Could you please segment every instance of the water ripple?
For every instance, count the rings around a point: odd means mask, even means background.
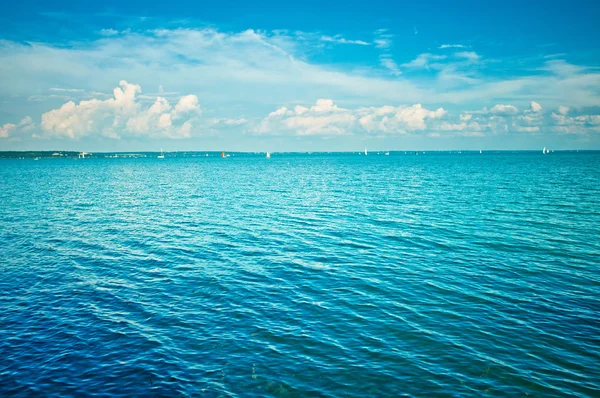
[[[249,155],[228,158],[106,159],[43,161],[2,160],[0,171],[0,234],[3,277],[0,282],[0,396],[330,396],[516,395],[547,396],[597,396],[600,389],[600,327],[597,320],[600,309],[600,248],[599,153],[449,155],[432,153],[422,156],[293,155],[275,154],[271,160]]]

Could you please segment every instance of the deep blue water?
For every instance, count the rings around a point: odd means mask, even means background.
[[[347,154],[274,154],[270,160],[255,156],[148,159],[0,160],[0,396],[299,396],[570,396],[600,396],[600,153],[491,153],[406,155],[402,152],[387,156]]]

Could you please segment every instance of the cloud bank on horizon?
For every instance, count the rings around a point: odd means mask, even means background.
[[[0,37],[0,101],[0,149],[39,149],[83,145],[92,150],[119,148],[123,150],[154,148],[167,140],[176,148],[257,150],[269,145],[271,150],[344,150],[364,145],[404,148],[416,145],[438,149],[493,147],[521,149],[539,145],[560,148],[600,148],[600,70],[596,51],[586,59],[564,52],[557,52],[556,45],[536,47],[537,53],[521,59],[510,55],[510,43],[499,46],[476,41],[462,42],[422,39],[424,28],[404,36],[383,27],[369,31],[329,32],[319,31],[242,29],[229,31],[211,26],[191,26],[187,23],[170,22],[167,27],[121,28],[115,25],[93,30],[86,39],[65,41],[49,36],[44,40],[22,40]]]

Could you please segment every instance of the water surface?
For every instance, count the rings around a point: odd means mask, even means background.
[[[600,265],[600,153],[433,153],[405,155],[403,151],[389,156],[346,154],[273,154],[269,161],[261,155],[185,158],[0,160],[0,395],[5,396],[153,396],[442,396],[598,396],[600,387]]]

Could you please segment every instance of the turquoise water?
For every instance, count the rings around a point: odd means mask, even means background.
[[[465,396],[598,396],[600,388],[600,153],[428,153],[417,156],[399,153],[389,155],[303,154],[243,155],[222,158],[0,160],[0,396],[179,396]]]

